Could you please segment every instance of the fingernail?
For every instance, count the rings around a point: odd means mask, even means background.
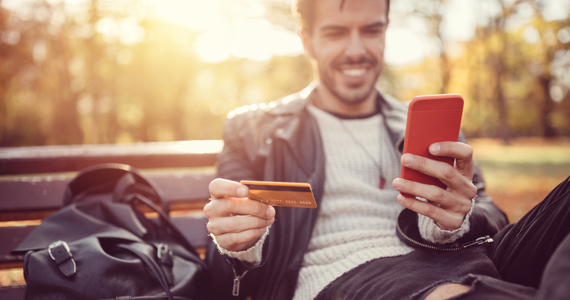
[[[396,178],[395,180],[394,178],[393,185],[395,189],[400,189],[404,186],[404,182],[403,179],[399,178]]]
[[[263,228],[259,228],[259,229],[262,235],[263,234],[264,234],[266,230],[266,227],[261,227]]]
[[[406,165],[411,165],[413,162],[413,158],[412,156],[408,154],[404,154],[403,157],[403,164]]]
[[[269,206],[266,211],[266,217],[268,218],[272,218],[275,214],[275,209],[271,206]]]
[[[429,151],[430,149],[430,153],[435,154],[439,153],[440,149],[440,145],[439,143],[435,143],[431,145],[430,144]]]
[[[244,197],[248,196],[249,192],[247,187],[245,186],[240,186],[239,188],[238,186],[237,193],[238,197]]]

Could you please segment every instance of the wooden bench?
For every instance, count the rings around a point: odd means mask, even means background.
[[[154,181],[162,191],[165,200],[169,205],[173,221],[198,249],[203,249],[209,239],[205,225],[207,221],[201,210],[209,198],[208,185],[215,175],[214,163],[223,146],[223,142],[218,140],[207,141],[193,141],[142,143],[130,145],[100,145],[48,146],[9,148],[0,148],[0,269],[22,268],[23,256],[10,255],[11,249],[15,248],[25,236],[47,216],[61,207],[65,186],[79,170],[99,163],[124,163],[137,168]],[[13,286],[0,286],[0,299],[24,299],[25,284]]]

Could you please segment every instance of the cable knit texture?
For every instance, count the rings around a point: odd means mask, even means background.
[[[440,229],[435,223],[433,219],[430,218],[423,215],[418,215],[418,224],[420,233],[423,238],[430,242],[440,244],[452,243],[453,242],[468,232],[470,227],[470,217],[472,213],[474,207],[475,197],[471,201],[471,207],[469,211],[465,217],[462,224],[459,228],[452,231]]]
[[[392,181],[400,175],[400,159],[389,139],[380,113],[369,118],[342,120],[310,104],[309,111],[317,120],[321,133],[326,162],[326,173],[324,193],[318,216],[299,275],[294,299],[312,299],[330,283],[343,274],[360,265],[376,258],[400,256],[412,252],[413,248],[406,246],[396,235],[396,225],[398,214],[404,209],[396,200],[398,193],[392,186]],[[453,231],[442,230],[429,218],[419,215],[420,233],[424,239],[436,243],[451,243],[469,230],[469,217],[473,208],[473,200],[472,207],[460,228]],[[237,252],[228,251],[218,246],[219,252],[257,265],[261,262],[263,242],[269,233],[269,228],[257,244],[245,251]],[[379,189],[381,174],[385,181],[384,189]]]

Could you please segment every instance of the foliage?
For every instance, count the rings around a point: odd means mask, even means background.
[[[226,114],[233,108],[254,103],[267,102],[300,90],[313,79],[310,64],[304,56],[280,56],[261,61],[233,57],[220,63],[208,63],[200,59],[195,50],[195,41],[201,32],[153,17],[138,0],[113,1],[87,0],[73,6],[66,1],[35,0],[28,3],[27,14],[17,14],[0,6],[0,146],[13,146],[94,143],[122,143],[150,141],[221,138],[222,127]],[[465,41],[452,41],[442,33],[446,23],[443,13],[451,0],[393,0],[391,22],[395,23],[412,15],[424,20],[431,36],[440,49],[417,65],[401,66],[387,66],[379,82],[382,89],[403,100],[409,100],[417,94],[460,93],[466,100],[463,128],[468,136],[487,137],[501,137],[508,143],[511,136],[545,136],[570,135],[570,20],[545,20],[542,13],[543,0],[494,1],[482,1],[500,8],[497,13],[481,16],[474,37]],[[281,28],[292,31],[295,26],[284,1],[267,0],[265,18]],[[522,6],[532,8],[532,14],[520,26],[509,26]],[[397,10],[401,3],[412,5],[410,10]],[[253,1],[233,1],[241,4]]]

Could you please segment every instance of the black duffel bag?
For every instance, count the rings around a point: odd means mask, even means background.
[[[12,253],[17,254],[26,253],[24,260],[24,277],[26,281],[26,299],[208,299],[212,289],[206,266],[190,243],[172,223],[168,215],[168,206],[163,202],[158,188],[134,168],[120,164],[105,164],[91,167],[80,172],[67,186],[64,198],[64,206],[58,211],[44,219],[41,224],[32,231]],[[147,219],[141,210],[153,212],[158,218]]]

